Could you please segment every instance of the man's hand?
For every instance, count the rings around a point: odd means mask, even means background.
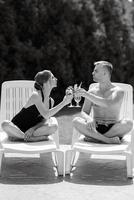
[[[87,91],[85,89],[81,88],[78,88],[75,90],[75,94],[79,96],[83,96],[84,98],[84,96]]]
[[[65,104],[66,105],[70,103],[71,103],[71,102],[73,98],[73,93],[69,93],[65,95],[63,99],[63,100]]]
[[[91,131],[92,130],[96,129],[96,125],[94,121],[93,120],[89,120],[88,122],[87,120],[87,129]]]

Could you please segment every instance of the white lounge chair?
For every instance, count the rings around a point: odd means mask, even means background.
[[[72,149],[67,151],[66,154],[66,174],[70,173],[72,168],[75,166],[79,157],[79,153],[84,152],[82,153],[87,153],[91,156],[92,154],[97,155],[123,155],[126,157],[127,177],[132,178],[133,176],[133,170],[134,144],[134,129],[133,129],[127,134],[123,137],[123,140],[121,144],[102,144],[98,143],[86,142],[83,140],[84,136],[74,128],[73,130],[72,145]],[[121,109],[121,117],[123,118],[127,118],[133,120],[133,90],[132,86],[128,84],[119,83],[115,83],[113,84],[117,85],[122,88],[125,92],[125,93]],[[90,87],[94,87],[97,83],[93,83]]]
[[[11,120],[14,115],[22,108],[32,93],[34,88],[34,81],[29,81],[23,80],[25,81],[9,81],[5,82],[2,84],[1,93],[1,97],[0,118],[0,174],[1,172],[1,168],[2,162],[6,153],[29,154],[43,154],[48,152],[52,152],[52,156],[54,163],[55,166],[59,175],[63,175],[63,163],[64,157],[63,153],[59,150],[59,138],[58,131],[57,131],[53,134],[50,136],[48,141],[32,142],[20,142],[11,141],[9,140],[7,135],[1,128],[1,123],[5,120]],[[55,120],[55,117],[51,119]]]

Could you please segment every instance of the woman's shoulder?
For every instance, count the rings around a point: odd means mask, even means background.
[[[41,99],[38,93],[39,92],[34,91],[31,96],[30,98],[32,102],[33,101],[34,102],[41,101]]]

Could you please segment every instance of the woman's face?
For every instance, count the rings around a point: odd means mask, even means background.
[[[50,86],[51,90],[52,88],[57,87],[57,78],[55,77],[54,76],[51,72],[51,75],[48,81],[46,81],[48,82],[43,84],[47,84],[49,88]]]
[[[57,79],[52,73],[50,79],[50,83],[52,87],[52,88],[57,87]]]

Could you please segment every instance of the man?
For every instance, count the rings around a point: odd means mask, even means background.
[[[83,107],[81,112],[82,118],[80,117],[76,117],[73,121],[73,126],[84,135],[85,135],[85,140],[88,141],[100,141],[104,143],[111,143],[120,144],[121,142],[121,138],[132,129],[132,121],[128,119],[120,119],[120,111],[123,98],[124,94],[124,92],[120,87],[116,86],[111,83],[111,76],[113,68],[112,64],[106,61],[99,61],[94,63],[95,67],[94,70],[92,74],[93,76],[93,80],[99,84],[88,91],[87,91],[81,88],[76,91],[76,95],[80,95],[84,97],[85,99]],[[93,117],[92,119],[89,115],[92,108],[93,110]]]

